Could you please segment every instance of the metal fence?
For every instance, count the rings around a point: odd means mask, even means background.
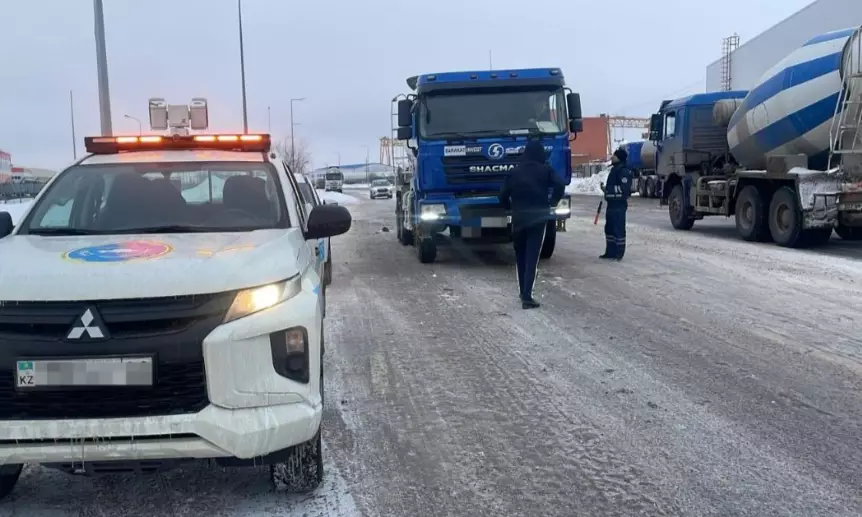
[[[29,198],[34,198],[41,190],[44,186],[46,182],[37,182],[35,183],[12,183],[0,184],[0,202],[8,202],[11,200]]]

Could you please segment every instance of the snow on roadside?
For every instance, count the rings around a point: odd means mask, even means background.
[[[566,188],[566,193],[573,194],[602,195],[601,186],[602,184],[606,183],[609,171],[607,170],[603,170],[592,176],[584,178],[577,178],[573,177],[570,184]]]
[[[346,205],[360,203],[359,199],[351,195],[349,195],[332,191],[326,191],[318,189],[317,191],[319,196],[323,201],[327,201],[333,203],[337,203],[340,205]]]
[[[32,202],[30,199],[25,202],[5,203],[0,203],[0,212],[8,212],[12,216],[13,224],[17,224],[20,219],[29,208]]]

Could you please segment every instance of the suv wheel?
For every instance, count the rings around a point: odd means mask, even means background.
[[[323,464],[321,430],[319,429],[312,439],[307,442],[297,445],[290,451],[289,456],[285,462],[271,464],[271,480],[275,489],[279,491],[286,491],[300,493],[313,491],[320,485],[323,479]]]

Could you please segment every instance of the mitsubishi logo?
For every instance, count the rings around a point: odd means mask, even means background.
[[[66,337],[69,340],[79,340],[83,338],[93,340],[101,340],[109,338],[104,324],[99,317],[98,312],[93,308],[87,308],[83,314],[76,320]]]
[[[488,147],[488,157],[492,159],[497,160],[501,159],[504,155],[504,149],[502,145],[498,143],[495,143]]]

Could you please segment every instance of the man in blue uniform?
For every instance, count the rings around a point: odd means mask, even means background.
[[[537,274],[537,268],[548,222],[551,218],[551,208],[558,204],[564,194],[565,186],[550,166],[546,164],[547,157],[540,141],[531,141],[526,145],[521,163],[507,176],[499,196],[501,205],[512,213],[513,244],[516,256],[519,291],[523,309],[537,308],[541,305],[533,299],[532,292]]]
[[[625,165],[628,156],[626,151],[621,148],[615,151],[611,159],[612,166],[609,172],[606,185],[602,187],[604,194],[606,206],[606,221],[605,225],[606,249],[604,254],[599,258],[607,259],[622,260],[625,253],[626,243],[626,215],[628,203],[627,201],[631,194],[632,173]]]

